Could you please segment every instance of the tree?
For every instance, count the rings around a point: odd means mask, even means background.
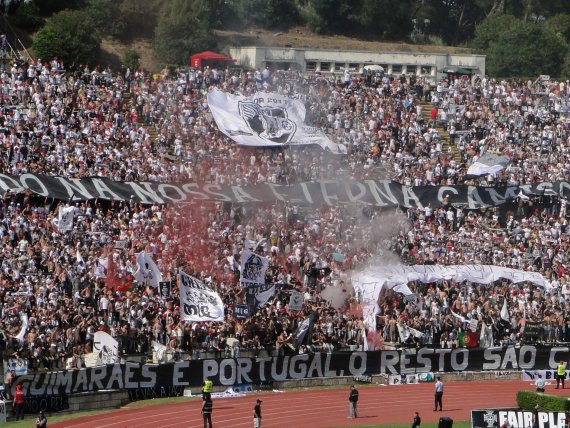
[[[52,14],[56,13],[65,9],[75,9],[84,6],[85,2],[84,0],[35,0],[35,4],[39,7],[40,11],[43,16]]]
[[[255,25],[263,28],[274,29],[286,29],[299,22],[299,12],[296,4],[294,0],[241,0],[237,6],[242,22],[246,25]]]
[[[562,78],[568,80],[570,79],[570,53],[568,53],[565,58],[564,63],[562,66],[561,75]]]
[[[129,49],[124,52],[123,57],[123,63],[126,67],[130,68],[131,71],[137,70],[140,66],[140,60],[141,56],[139,52],[138,51],[133,49]]]
[[[570,14],[558,14],[547,20],[546,24],[554,31],[562,35],[569,44],[570,42]]]
[[[207,0],[169,0],[162,8],[155,32],[155,48],[158,58],[166,64],[188,64],[189,54],[216,47],[215,39],[210,29],[210,24],[208,20],[208,9]]]
[[[125,30],[126,24],[121,11],[121,3],[117,0],[87,0],[85,11],[95,28],[99,32],[100,37],[109,36],[117,38],[121,36]]]
[[[363,0],[356,15],[356,27],[358,32],[362,35],[369,38],[380,38],[394,40],[401,40],[407,38],[412,30],[412,21],[415,9],[414,0],[402,0],[397,2],[393,2],[389,0]],[[390,9],[389,15],[385,12]]]
[[[168,0],[122,0],[120,5],[121,15],[125,21],[128,33],[133,36],[146,36],[155,29],[160,12]]]
[[[544,74],[559,76],[562,70],[562,64],[567,52],[567,45],[560,35],[557,35],[550,27],[527,22],[519,21],[519,25],[503,30],[495,41],[491,41],[487,54],[487,69],[490,75],[502,77],[529,77]]]
[[[94,28],[85,12],[66,10],[52,16],[45,26],[37,32],[34,38],[32,46],[36,56],[46,60],[56,56],[62,60],[66,65],[88,63],[92,61],[99,49],[100,41]]]
[[[307,0],[303,13],[310,28],[317,33],[326,34],[336,33],[351,34],[353,27],[350,17],[354,15],[359,9],[360,1],[358,0],[349,1],[345,0]]]
[[[28,2],[19,4],[13,16],[13,23],[17,26],[24,29],[33,30],[40,26],[43,21],[40,15],[40,11],[38,7],[35,3]]]
[[[475,37],[472,42],[472,46],[477,49],[484,51],[489,49],[491,42],[498,39],[499,36],[504,32],[518,25],[522,25],[524,23],[511,15],[491,15],[482,21],[477,27],[475,33]]]

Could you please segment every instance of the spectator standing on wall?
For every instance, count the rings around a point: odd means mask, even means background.
[[[4,391],[6,399],[10,399],[11,397],[11,387],[14,377],[14,370],[11,369],[7,371],[4,377]]]

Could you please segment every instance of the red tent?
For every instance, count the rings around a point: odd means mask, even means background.
[[[201,68],[207,65],[219,63],[231,62],[235,62],[236,60],[221,54],[209,51],[204,51],[206,52],[199,53],[191,56],[191,60],[190,63],[191,67]]]

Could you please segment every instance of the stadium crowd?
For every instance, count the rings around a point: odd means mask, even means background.
[[[200,358],[202,350],[235,357],[243,349],[275,353],[382,347],[387,342],[402,342],[397,326],[407,324],[424,334],[410,345],[459,346],[458,333],[466,327],[461,318],[475,318],[493,327],[496,343],[521,342],[526,321],[544,321],[544,341],[570,340],[568,248],[568,212],[566,199],[525,194],[497,209],[474,211],[445,202],[441,207],[413,208],[394,214],[354,206],[306,207],[289,202],[270,204],[186,203],[175,206],[138,204],[131,201],[58,201],[27,193],[4,193],[0,202],[1,272],[1,347],[4,359],[26,360],[30,370],[82,367],[85,355],[93,351],[93,334],[102,329],[118,340],[122,354],[148,353],[154,341],[181,352],[184,358]],[[466,166],[487,150],[512,157],[511,168],[480,180],[485,184],[564,180],[570,167],[567,81],[503,82],[492,79],[449,76],[432,87],[424,77],[352,73],[334,77],[267,70],[165,69],[157,75],[125,69],[119,73],[86,67],[69,70],[56,58],[49,62],[16,63],[0,73],[0,167],[4,174],[34,173],[75,178],[101,175],[115,180],[214,183],[222,186],[267,182],[284,184],[323,179],[392,179],[408,186],[456,184],[465,182]],[[304,96],[307,110],[306,123],[324,128],[332,140],[346,146],[348,155],[334,155],[314,146],[258,149],[238,147],[216,128],[205,98],[212,87],[247,95],[261,90]],[[407,264],[491,264],[541,272],[553,287],[549,292],[528,284],[516,287],[500,281],[488,287],[462,283],[410,284],[420,299],[413,303],[390,291],[381,296],[377,331],[367,331],[357,299],[351,288],[349,271],[364,267],[371,256],[391,252]],[[224,323],[186,323],[181,321],[176,289],[167,297],[148,284],[134,281],[136,252],[150,252],[166,279],[175,279],[180,269],[198,277],[219,292],[228,308]],[[278,283],[276,295],[245,320],[233,315],[234,304],[246,302],[235,264],[246,242],[255,242],[254,250],[271,258],[266,281]],[[305,315],[315,311],[320,314],[310,341],[296,349],[293,336]],[[58,230],[58,210],[75,204],[73,230]],[[445,149],[437,127],[448,129],[463,157],[457,162],[451,149]],[[288,309],[290,289],[305,293],[304,311],[295,312]],[[498,329],[501,299],[508,298],[511,329]],[[341,303],[322,297],[325,289],[344,296]],[[424,109],[429,109],[432,120],[424,120]],[[405,225],[396,230],[394,221]]]

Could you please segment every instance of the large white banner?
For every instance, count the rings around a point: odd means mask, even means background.
[[[245,287],[256,284],[265,284],[265,276],[269,263],[269,258],[258,255],[248,250],[243,250],[241,257],[241,270],[240,283]]]
[[[94,336],[93,347],[94,352],[97,356],[97,360],[98,364],[113,364],[119,361],[118,348],[118,342],[111,336],[107,333],[102,331],[97,331]]]
[[[217,125],[224,134],[240,145],[264,147],[273,146],[317,144],[323,148],[338,154],[346,153],[346,146],[339,144],[333,143],[320,128],[311,127],[304,124],[306,111],[304,103],[301,99],[280,94],[259,92],[249,97],[229,93],[218,90],[214,90],[209,93],[207,98],[210,110]]]
[[[373,263],[366,269],[353,275],[352,282],[357,296],[362,307],[366,325],[375,329],[376,324],[377,302],[382,289],[392,289],[397,292],[407,295],[413,294],[407,284],[411,282],[431,283],[443,280],[450,280],[458,282],[468,281],[479,284],[490,284],[501,279],[505,279],[515,284],[519,283],[528,282],[547,289],[552,287],[540,273],[523,271],[499,266],[487,265],[452,265],[448,266],[436,265],[415,265],[411,266],[399,265],[388,266],[380,260],[377,263]]]
[[[218,293],[212,290],[199,280],[181,271],[179,277],[179,283],[181,310],[181,320],[196,322],[207,321],[224,322],[224,305]]]
[[[137,270],[134,275],[134,277],[139,283],[144,284],[148,284],[155,288],[159,287],[159,283],[163,281],[162,275],[158,267],[152,258],[151,254],[144,252],[136,253]]]

